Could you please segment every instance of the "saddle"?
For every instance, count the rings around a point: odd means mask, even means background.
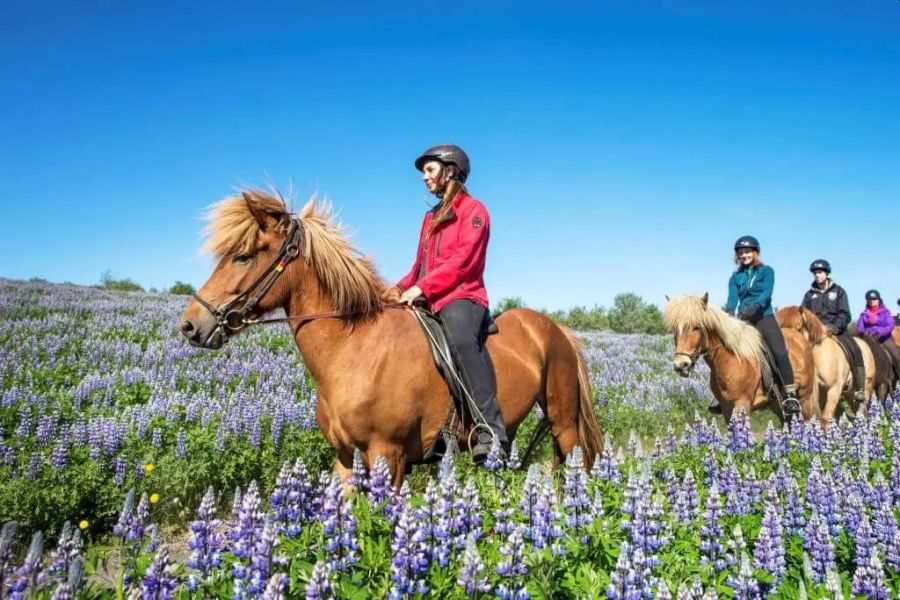
[[[851,368],[851,372],[854,383],[857,383],[857,368],[861,368],[865,370],[865,364],[858,364],[854,361],[853,354],[848,346],[851,342],[840,336],[836,335],[831,335],[832,338],[837,344],[842,351],[847,361]]]
[[[473,413],[467,399],[472,396],[465,376],[456,361],[456,355],[444,326],[438,317],[429,311],[419,306],[413,306],[414,313],[428,341],[435,365],[447,384],[453,400],[449,408],[443,424],[429,449],[419,462],[407,462],[407,471],[414,464],[430,464],[438,461],[449,451],[458,452],[461,429],[472,419],[465,418]],[[492,317],[488,315],[482,333],[484,337],[497,333],[499,329]]]

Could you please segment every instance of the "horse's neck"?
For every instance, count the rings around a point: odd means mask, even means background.
[[[732,351],[725,347],[718,333],[713,332],[708,335],[708,347],[711,351],[706,354],[706,360],[713,375],[717,377],[722,378],[733,369],[740,360]]]
[[[363,323],[353,326],[349,325],[343,318],[319,318],[308,322],[289,322],[297,346],[306,367],[319,386],[327,385],[329,375],[334,375],[334,369],[328,367],[341,362],[336,359],[344,353],[352,342],[358,349],[364,336],[359,335],[367,324]],[[334,307],[324,294],[318,293],[318,287],[304,287],[302,293],[293,293],[283,307],[288,317],[297,317],[332,312]]]

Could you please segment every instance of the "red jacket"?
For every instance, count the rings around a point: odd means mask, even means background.
[[[396,284],[403,291],[417,284],[428,301],[433,312],[438,312],[451,302],[461,299],[469,299],[488,309],[488,298],[483,279],[490,228],[489,214],[482,203],[461,191],[453,201],[450,211],[429,235],[428,231],[434,215],[433,211],[427,212],[421,228],[416,261],[409,273]],[[424,260],[424,273],[422,277],[418,276]]]

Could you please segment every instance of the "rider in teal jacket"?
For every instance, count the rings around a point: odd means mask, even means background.
[[[753,322],[764,316],[774,316],[775,313],[771,301],[774,288],[775,273],[771,266],[766,265],[754,266],[750,265],[747,269],[734,271],[729,280],[728,287],[729,291],[726,306],[726,313],[735,314],[735,310],[743,320]]]

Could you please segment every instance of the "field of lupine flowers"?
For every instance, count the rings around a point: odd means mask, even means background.
[[[398,492],[391,489],[383,462],[369,472],[358,463],[349,489],[330,475],[331,451],[315,428],[315,390],[285,329],[275,327],[248,332],[217,353],[188,348],[175,332],[186,297],[127,293],[0,279],[0,523],[0,598],[299,598],[790,598],[896,597],[900,591],[900,451],[900,397],[873,405],[869,415],[824,430],[816,423],[783,428],[762,417],[739,416],[726,428],[704,413],[709,398],[704,372],[683,380],[671,373],[671,339],[663,337],[581,333],[607,446],[590,470],[582,469],[578,450],[554,471],[546,447],[531,465],[521,465],[515,452],[507,463],[474,470],[465,454],[415,471]],[[535,415],[518,435],[522,445],[537,422]]]

